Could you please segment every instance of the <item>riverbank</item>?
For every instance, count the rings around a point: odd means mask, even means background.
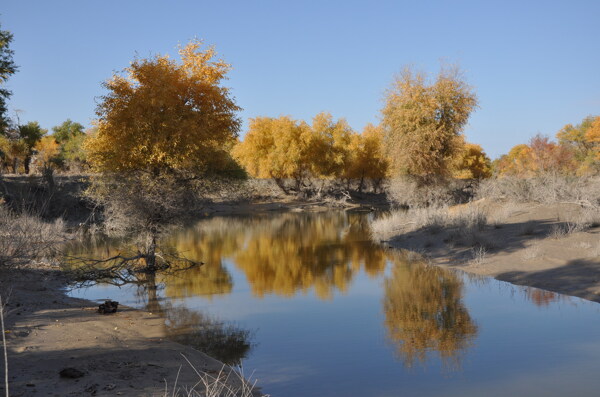
[[[216,377],[223,368],[222,363],[192,348],[167,340],[164,319],[155,314],[120,306],[117,313],[106,315],[98,313],[98,303],[69,297],[65,293],[66,279],[60,271],[51,267],[37,266],[13,273],[10,277],[4,276],[0,284],[7,297],[5,316],[8,353],[9,384],[11,396],[51,395],[55,396],[82,395],[107,396],[123,395],[130,396],[164,396],[167,389],[170,396],[174,388],[188,390],[195,386],[200,380],[196,370]],[[61,376],[59,372],[71,367],[75,378]],[[239,384],[239,380],[232,374],[230,380],[233,385]]]
[[[411,225],[406,225],[403,230],[399,230],[384,243],[390,247],[422,253],[431,263],[448,268],[461,270],[474,274],[492,277],[515,284],[529,286],[600,302],[600,214],[577,204],[562,203],[558,204],[516,203],[482,200],[476,203],[450,208],[450,213],[479,211],[488,221],[476,227],[457,224],[449,228],[423,227],[415,228]]]

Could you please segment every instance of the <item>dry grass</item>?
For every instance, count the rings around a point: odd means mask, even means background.
[[[522,258],[526,260],[531,260],[536,258],[540,256],[542,252],[541,253],[541,249],[537,246],[532,246],[525,249],[522,254]]]
[[[473,195],[473,189],[468,181],[460,180],[441,180],[437,183],[421,184],[416,180],[408,177],[398,177],[390,180],[386,189],[386,194],[389,200],[394,206],[408,208],[431,207],[443,207],[461,203],[465,203],[472,199]]]
[[[223,366],[219,372],[214,376],[208,373],[198,371],[190,361],[184,356],[184,358],[198,376],[198,381],[192,388],[182,388],[177,386],[177,377],[171,393],[169,392],[167,383],[165,386],[164,397],[263,397],[270,397],[259,392],[256,386],[256,381],[249,380],[244,376],[242,368],[234,369],[229,367]]]
[[[22,266],[27,264],[32,261],[41,259],[53,255],[55,249],[60,243],[64,241],[64,235],[65,227],[62,219],[58,219],[53,222],[45,222],[35,215],[24,213],[16,214],[9,210],[4,206],[0,204],[0,270]]]
[[[485,180],[478,186],[477,197],[482,198],[503,199],[515,202],[536,202],[548,204],[557,203],[576,203],[589,208],[600,208],[600,177],[586,177],[566,176],[554,174],[547,174],[532,178],[503,177]]]
[[[446,207],[438,207],[418,208],[413,210],[403,211],[393,211],[387,216],[374,220],[371,225],[372,235],[376,240],[383,241],[404,233],[419,229],[425,229],[428,233],[435,234],[445,230],[453,230],[463,233],[471,234],[483,230],[487,223],[487,217],[479,206],[471,204],[454,211]]]
[[[486,256],[487,252],[486,248],[483,246],[479,246],[471,249],[472,259],[470,263],[475,266],[479,266],[485,263]]]

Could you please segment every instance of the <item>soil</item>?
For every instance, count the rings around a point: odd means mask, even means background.
[[[136,396],[164,396],[167,389],[170,396],[174,388],[182,390],[191,389],[199,380],[196,370],[217,376],[223,368],[222,363],[192,348],[166,340],[164,319],[156,315],[119,305],[117,313],[100,315],[97,303],[69,297],[63,292],[67,281],[59,270],[38,266],[3,278],[0,287],[8,298],[6,304],[6,332],[8,352],[9,385],[11,396],[113,396],[117,395]],[[231,375],[230,382],[236,383],[235,375]],[[4,396],[4,386],[0,386],[0,392]]]

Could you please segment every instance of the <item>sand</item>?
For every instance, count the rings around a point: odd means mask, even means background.
[[[387,242],[393,248],[407,249],[424,253],[433,264],[490,277],[520,285],[530,286],[600,302],[600,226],[593,227],[557,236],[554,230],[560,227],[565,228],[569,222],[579,219],[585,209],[577,204],[556,204],[546,205],[533,203],[521,204],[483,201],[475,204],[481,206],[492,222],[482,230],[467,238],[461,237],[443,230],[436,233],[425,230],[415,230],[406,232]],[[483,246],[483,256],[477,248]]]
[[[164,319],[150,313],[121,306],[116,314],[104,315],[97,312],[97,303],[68,297],[64,294],[65,279],[57,270],[37,268],[24,271],[10,279],[2,280],[3,293],[9,293],[6,321],[11,396],[80,396],[84,395],[107,396],[123,395],[130,396],[164,396],[165,386],[171,393],[177,380],[177,387],[183,389],[193,387],[199,380],[198,376],[183,356],[187,357],[197,370],[215,375],[223,368],[223,364],[194,349],[164,339],[165,333]],[[60,377],[59,372],[66,368],[74,368],[84,373],[77,379]],[[0,391],[4,396],[3,385]]]

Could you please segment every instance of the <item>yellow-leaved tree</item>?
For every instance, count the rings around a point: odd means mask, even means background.
[[[231,66],[217,58],[214,47],[203,48],[202,42],[194,40],[179,49],[180,62],[165,55],[158,55],[145,59],[136,59],[121,73],[116,74],[103,85],[109,92],[102,97],[97,108],[96,133],[85,141],[88,164],[102,176],[94,180],[88,194],[102,205],[108,231],[128,232],[135,236],[144,237],[143,247],[134,260],[144,260],[149,269],[157,268],[156,238],[161,229],[195,212],[195,204],[201,204],[202,194],[216,186],[210,182],[223,180],[223,176],[241,175],[230,155],[230,150],[236,141],[241,122],[237,114],[240,109],[231,96],[229,89],[221,85]]]
[[[226,169],[229,164],[229,149],[234,143],[240,127],[240,120],[237,113],[240,109],[235,103],[227,88],[220,85],[231,66],[221,60],[214,59],[216,54],[213,46],[202,51],[202,43],[195,40],[178,50],[182,61],[178,62],[165,55],[159,55],[146,59],[135,59],[123,74],[116,74],[103,85],[109,93],[102,97],[97,109],[97,133],[86,145],[89,161],[93,169],[100,172],[127,172],[144,171],[157,175],[172,172],[199,174]]]
[[[358,180],[358,191],[361,193],[365,185],[365,180],[370,179],[376,192],[380,186],[382,181],[388,175],[390,164],[389,158],[386,156],[383,144],[384,135],[381,127],[368,124],[364,129],[362,134],[352,134],[349,152],[349,159],[348,164],[345,169],[343,175],[349,185],[351,180]]]
[[[453,176],[460,179],[481,179],[491,177],[492,174],[491,161],[480,145],[470,143],[466,143],[458,158],[457,163],[453,171]]]
[[[313,119],[311,127],[310,149],[309,153],[313,174],[320,177],[340,177],[344,171],[349,166],[351,138],[354,133],[348,124],[345,119],[334,120],[331,114],[323,112],[316,115]]]
[[[289,189],[285,183],[285,179],[293,179],[296,190],[299,190],[305,179],[310,175],[311,169],[310,155],[311,139],[311,128],[305,123],[294,120],[288,116],[282,116],[278,118],[258,117],[250,120],[249,129],[243,141],[237,144],[233,151],[233,155],[245,168],[250,175],[257,178],[273,178],[279,187],[287,193]]]
[[[442,68],[434,81],[430,83],[425,73],[416,73],[407,67],[395,80],[388,91],[382,113],[382,118],[387,150],[391,157],[394,173],[409,175],[419,178],[422,182],[427,183],[440,176],[447,176],[450,172],[452,163],[462,148],[461,134],[471,114],[477,105],[477,98],[471,87],[463,79],[460,70],[456,68]]]

